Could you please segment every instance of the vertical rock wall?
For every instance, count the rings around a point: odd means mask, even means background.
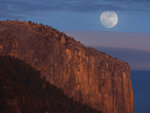
[[[64,93],[78,101],[85,103],[97,109],[102,111],[104,113],[133,113],[133,93],[130,76],[130,69],[128,64],[96,50],[94,49],[88,48],[71,38],[67,36],[63,33],[61,33],[54,29],[47,26],[39,25],[38,24],[14,21],[10,21],[6,22],[0,22],[0,55],[11,55],[23,60],[30,64],[42,73],[42,77],[45,76],[48,81],[53,84],[62,89]]]

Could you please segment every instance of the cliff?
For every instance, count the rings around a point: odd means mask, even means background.
[[[56,87],[48,83],[45,79],[41,79],[40,76],[40,72],[37,71],[28,64],[18,59],[8,56],[0,56],[0,99],[1,97],[0,104],[0,113],[101,113],[99,110],[99,112],[94,109],[91,108],[86,105],[82,105],[82,104],[78,102],[74,102],[73,99],[69,98],[65,95],[64,95],[62,91]]]
[[[50,27],[29,22],[9,21],[0,22],[0,55],[10,55],[20,59],[28,63],[37,70],[41,72],[41,77],[45,77],[48,82],[62,89],[64,93],[78,101],[85,103],[92,107],[102,111],[104,113],[133,113],[133,92],[130,77],[130,69],[128,64],[96,50],[91,48],[86,47],[79,42],[78,42],[66,35]]]

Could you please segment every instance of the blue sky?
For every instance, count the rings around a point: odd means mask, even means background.
[[[150,59],[149,61],[150,55],[150,0],[0,0],[0,20],[5,20],[9,19],[12,20],[16,19],[29,21],[30,20],[39,23],[46,24],[66,33],[71,36],[80,41],[85,45],[95,47],[102,51],[103,51],[113,56],[121,59],[129,63],[132,69],[145,70],[150,70]],[[118,14],[119,20],[117,26],[111,29],[105,28],[101,25],[100,20],[100,16],[102,12],[109,10],[114,11]]]
[[[54,27],[55,28],[62,31],[69,31],[67,30],[76,31],[106,31],[127,32],[149,32],[150,30],[149,28],[150,24],[150,1],[148,0],[0,0],[0,10],[1,20],[10,19],[31,20],[35,21],[35,22],[47,24]],[[119,21],[117,26],[111,29],[104,28],[100,23],[99,18],[101,13],[106,10],[111,10],[115,11],[118,15],[119,17]]]

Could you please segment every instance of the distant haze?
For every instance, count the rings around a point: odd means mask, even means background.
[[[127,33],[109,32],[96,32],[78,31],[69,31],[71,32],[66,32],[68,35],[73,37],[77,40],[78,40],[82,43],[88,46],[93,47],[99,50],[111,55],[111,56],[116,57],[120,59],[125,61],[130,64],[132,70],[150,70],[150,59],[149,61],[150,55],[150,33]]]
[[[128,48],[144,50],[149,50],[150,52],[150,33],[126,33],[110,32],[104,32],[88,31],[68,31],[70,32],[65,32],[70,36],[71,36],[85,44],[89,46],[102,46],[106,47],[121,48]]]
[[[94,47],[100,51],[102,51],[112,56],[122,60],[130,64],[131,69],[134,70],[150,70],[150,59],[149,61],[150,55],[150,51],[144,51],[135,49],[131,49],[117,48],[112,48],[98,47]]]

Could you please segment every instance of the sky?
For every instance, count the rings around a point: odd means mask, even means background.
[[[131,69],[146,70],[150,70],[150,11],[150,0],[0,0],[0,20],[13,20],[15,19],[29,21],[29,20],[51,26],[56,29],[69,35],[75,38],[75,39],[88,46],[94,47],[101,51],[103,51],[113,56],[125,61],[131,65]],[[117,13],[118,17],[118,24],[114,27],[110,29],[104,27],[100,22],[100,16],[103,11],[113,11]]]
[[[100,51],[105,52],[105,53],[129,63],[130,66],[132,70],[150,70],[150,32],[144,33],[146,32],[141,33],[137,32],[107,32],[89,31],[69,31],[64,33],[67,33],[69,36],[74,37],[75,37],[76,40],[81,40],[79,41],[89,47],[93,47]]]
[[[150,31],[149,26],[150,28],[150,1],[148,0],[0,0],[0,10],[1,20],[10,19],[31,20],[35,21],[35,22],[47,24],[61,31],[69,31],[67,30],[76,31],[107,31],[128,32],[148,32]],[[100,23],[100,16],[103,11],[108,11],[106,10],[111,10],[116,12],[117,13],[119,18],[118,25],[112,29],[107,29],[103,27]]]

